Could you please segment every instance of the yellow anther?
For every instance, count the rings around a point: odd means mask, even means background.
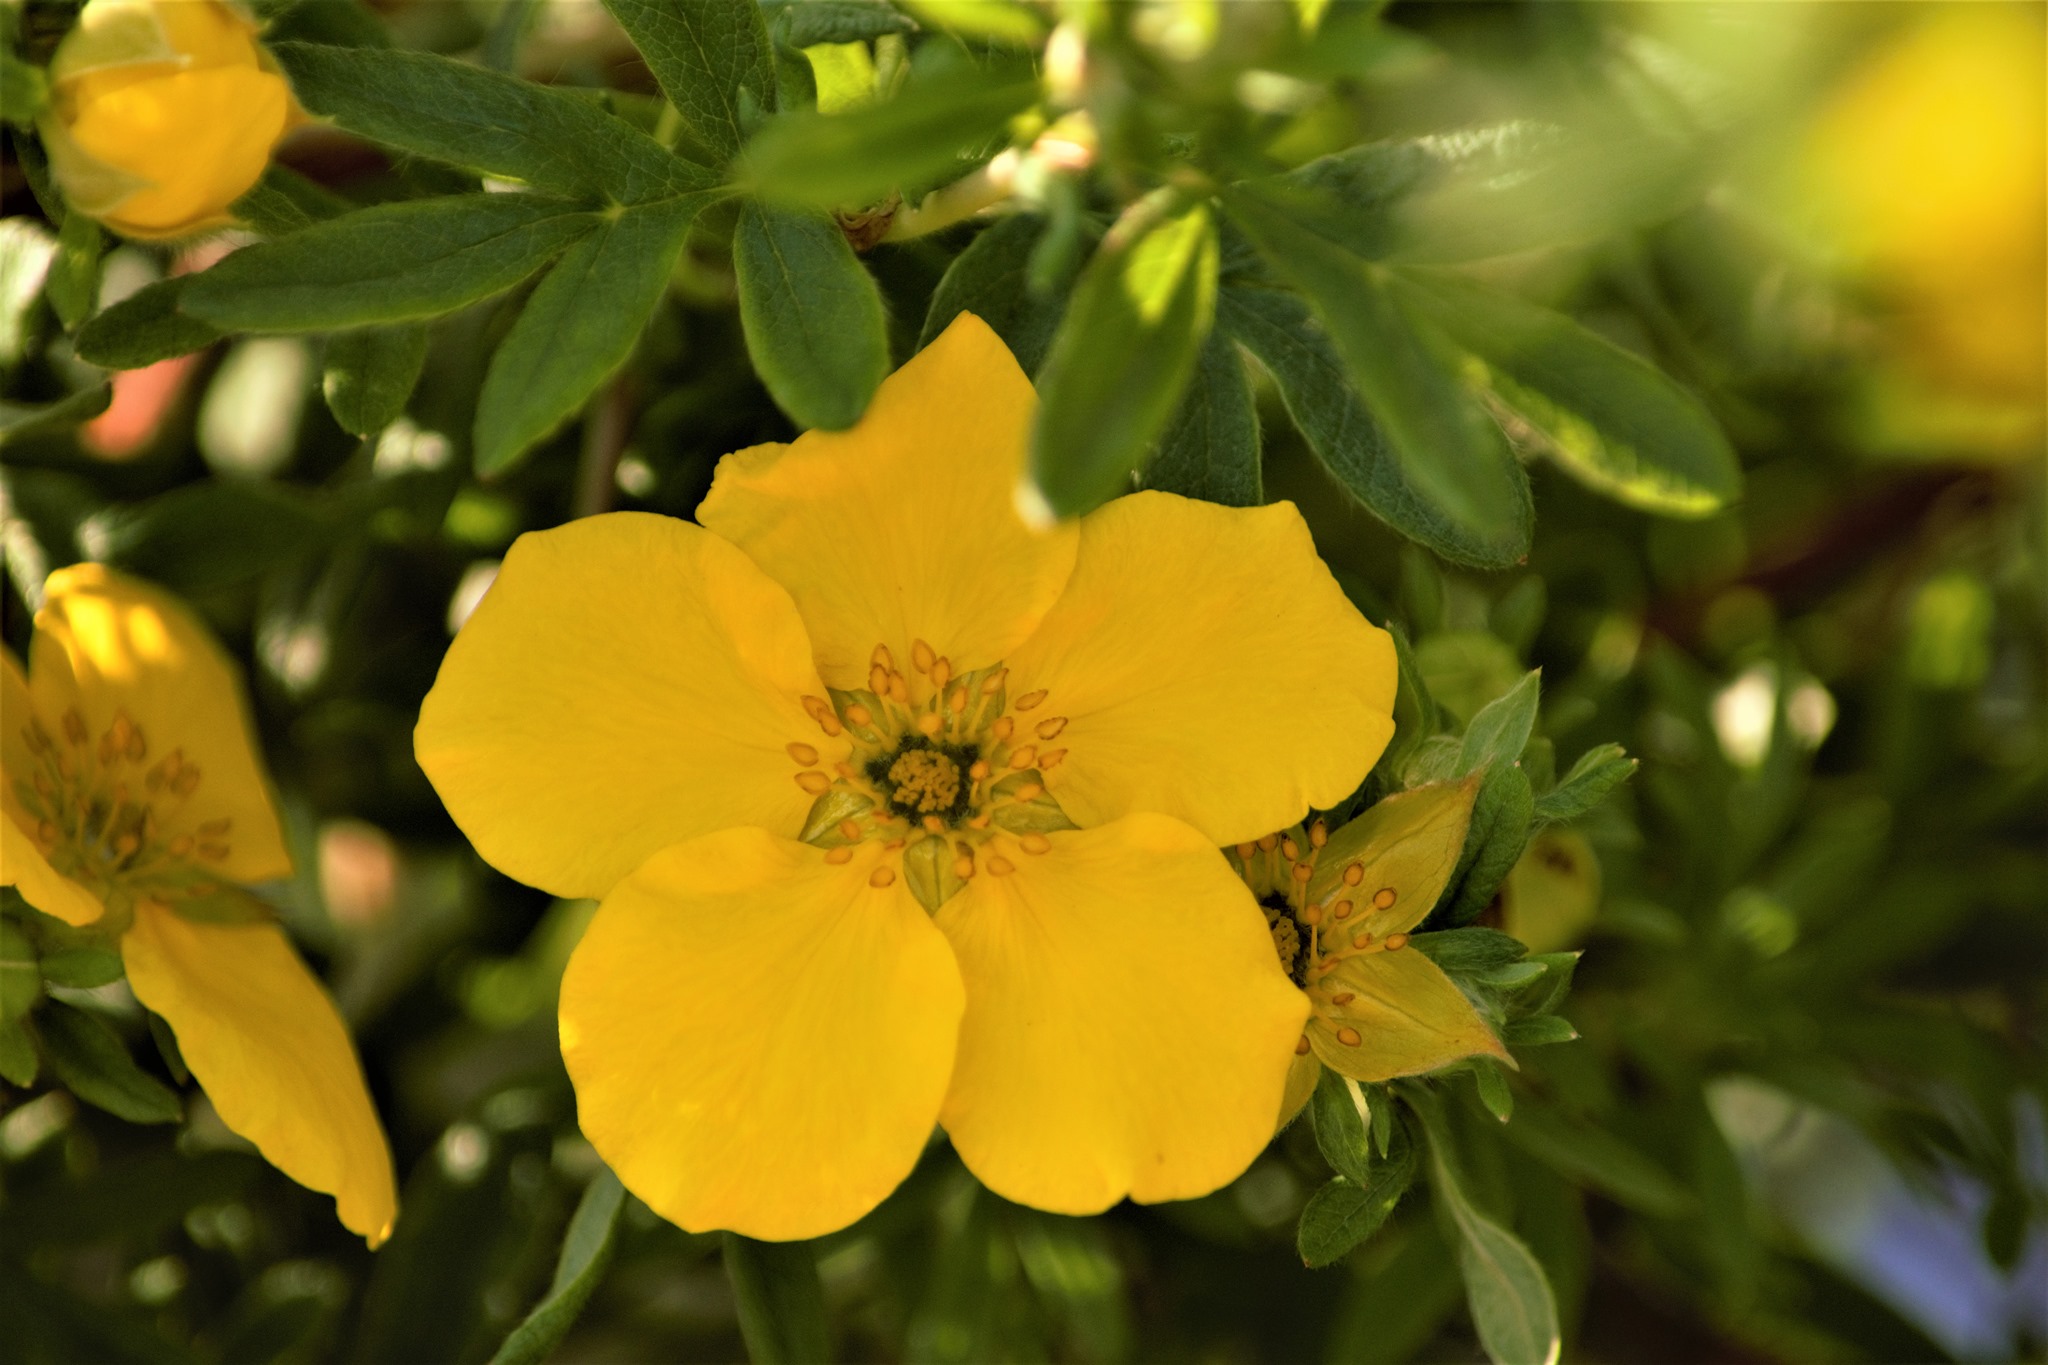
[[[956,858],[952,866],[953,873],[958,878],[964,881],[972,878],[975,872],[975,863],[970,855]]]
[[[1029,782],[1018,787],[1012,794],[1012,800],[1019,802],[1031,802],[1044,793],[1044,788],[1042,784],[1035,782]]]
[[[1298,844],[1292,837],[1282,837],[1280,848],[1284,857],[1291,861],[1299,859],[1300,855],[1300,849]]]
[[[1356,998],[1355,993],[1351,992],[1342,992],[1332,996],[1331,1004],[1340,1007],[1348,1004]]]
[[[1357,863],[1352,863],[1345,868],[1342,874],[1342,879],[1345,885],[1354,887],[1360,884],[1363,878],[1363,867]]]
[[[898,705],[908,705],[909,695],[906,680],[901,673],[892,671],[889,675],[888,682],[888,692],[891,700],[895,701]]]
[[[1310,842],[1313,848],[1320,849],[1326,845],[1328,838],[1328,831],[1325,822],[1318,819],[1311,827],[1309,831]]]
[[[865,706],[858,703],[853,703],[846,708],[845,717],[848,723],[861,727],[866,727],[870,725],[873,719],[872,714]]]
[[[990,731],[992,738],[999,742],[1007,741],[1011,736],[1014,730],[1014,720],[1008,716],[999,717],[991,726]]]
[[[947,704],[949,709],[957,716],[964,714],[968,701],[967,689],[963,686],[953,689],[949,694]]]
[[[62,719],[62,723],[66,738],[73,746],[83,746],[88,738],[87,728],[81,714],[74,708],[66,711]]]
[[[1260,849],[1269,852],[1276,848],[1278,843],[1278,834],[1268,834],[1261,837],[1257,842]]]
[[[170,784],[174,793],[181,797],[189,797],[200,784],[202,774],[200,769],[195,765],[186,764],[181,766],[176,776]]]
[[[37,841],[46,852],[56,843],[59,833],[57,826],[52,821],[44,820],[39,823],[37,829]]]
[[[927,674],[931,672],[937,657],[931,646],[920,637],[913,642],[912,653],[912,661],[917,672]]]
[[[1038,766],[1041,771],[1047,771],[1057,766],[1062,761],[1069,751],[1063,748],[1045,751],[1039,758]]]
[[[188,836],[180,836],[170,841],[167,850],[171,857],[178,859],[183,859],[189,855],[193,846],[193,839]]]
[[[917,717],[916,728],[928,737],[936,737],[943,728],[943,720],[935,713],[926,713]]]
[[[828,713],[817,718],[817,722],[823,732],[829,737],[839,737],[844,731],[844,727],[836,717]]]
[[[824,856],[824,861],[830,864],[841,865],[851,861],[854,854],[853,848],[842,846],[828,851]]]
[[[840,822],[837,828],[841,836],[849,840],[858,840],[861,834],[861,827],[857,821],[851,819],[847,819]]]
[[[896,879],[896,873],[888,867],[877,867],[869,875],[868,882],[870,886],[878,889],[890,886]]]
[[[868,676],[868,690],[881,698],[889,693],[890,671],[880,663],[872,664]]]
[[[1017,699],[1015,706],[1018,711],[1028,711],[1043,703],[1049,692],[1045,689],[1037,689]]]
[[[878,644],[871,655],[871,665],[882,668],[886,672],[894,669],[895,665],[892,653],[885,644]]]
[[[1301,916],[1304,922],[1312,926],[1320,924],[1324,914],[1322,905],[1312,904],[1304,909]]]
[[[1033,832],[1021,836],[1018,841],[1020,847],[1027,853],[1040,856],[1050,851],[1052,847],[1051,841],[1044,834]]]
[[[952,759],[934,749],[913,749],[901,754],[890,767],[887,778],[893,790],[893,799],[898,810],[932,814],[952,808],[959,795],[961,773]]]
[[[847,780],[853,780],[857,778],[858,772],[854,765],[846,761],[840,761],[834,765],[834,771]]]
[[[800,697],[800,703],[804,710],[816,721],[822,721],[825,717],[831,714],[831,707],[823,699],[807,694]]]
[[[1361,1043],[1361,1036],[1356,1029],[1347,1026],[1340,1028],[1337,1032],[1338,1040],[1345,1045],[1355,1047]]]
[[[1397,892],[1392,888],[1383,888],[1374,895],[1372,903],[1376,909],[1383,910],[1388,909],[1394,905],[1397,899]]]
[[[991,770],[988,763],[984,760],[977,759],[968,769],[969,777],[976,781],[985,780],[990,774]]]
[[[1003,687],[1007,676],[1008,668],[1000,668],[983,681],[980,688],[981,694],[985,696],[993,695]]]
[[[792,742],[786,746],[786,751],[793,760],[801,766],[807,767],[815,765],[819,759],[818,750],[813,746],[799,742]]]
[[[1050,740],[1055,738],[1062,732],[1069,722],[1067,717],[1053,717],[1039,723],[1035,728],[1035,732],[1041,740]]]
[[[1371,945],[1373,941],[1373,936],[1369,931],[1356,935],[1351,941],[1351,946],[1356,949],[1363,949]]]
[[[943,689],[952,677],[952,666],[948,658],[942,657],[937,659],[929,671],[929,675],[932,683],[935,688]]]
[[[140,846],[140,839],[130,832],[122,835],[115,840],[114,847],[117,854],[124,858],[133,854]],[[226,849],[222,848],[220,854],[223,858],[226,854]],[[206,848],[217,847],[209,844]]]
[[[229,849],[226,845],[217,843],[200,843],[196,850],[199,856],[209,861],[222,861],[229,855]]]
[[[202,823],[197,828],[197,834],[204,838],[219,838],[227,834],[231,827],[231,818],[221,818]]]
[[[1240,859],[1248,862],[1256,851],[1256,844],[1247,842],[1236,845],[1235,852]]]
[[[1036,761],[1037,751],[1035,746],[1026,744],[1014,752],[1008,761],[1008,766],[1013,770],[1022,770],[1028,768]]]
[[[822,773],[814,771],[806,771],[795,774],[795,781],[803,791],[814,796],[822,795],[831,787],[831,779]]]
[[[988,828],[992,821],[992,815],[988,812],[984,812],[966,820],[968,827],[979,830]]]
[[[1007,875],[1015,871],[1015,866],[999,854],[990,854],[986,860],[986,866],[991,875],[1002,876]]]
[[[898,851],[905,847],[907,840],[900,838],[890,840],[882,846],[886,852],[893,852]]]
[[[1294,864],[1292,871],[1293,879],[1300,883],[1307,883],[1313,875],[1314,870],[1311,864],[1304,862]]]
[[[1307,1056],[1311,1050],[1311,1042],[1305,1033],[1299,1038],[1294,1050],[1297,1056]]]
[[[1409,936],[1404,933],[1396,933],[1389,936],[1384,944],[1387,951],[1397,951],[1406,946],[1409,941]]]
[[[922,826],[930,833],[941,833],[945,827],[945,822],[935,815],[928,815],[922,818]]]
[[[1337,901],[1332,912],[1335,919],[1342,920],[1348,917],[1352,913],[1353,904],[1349,899]]]

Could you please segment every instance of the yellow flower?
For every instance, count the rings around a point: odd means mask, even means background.
[[[1395,668],[1390,639],[1347,604],[1291,504],[1236,510],[1153,492],[1124,496],[1075,524],[1035,533],[1014,510],[1036,400],[1028,380],[985,323],[966,315],[883,385],[858,426],[728,455],[695,524],[642,514],[609,514],[523,537],[448,654],[415,733],[420,762],[479,851],[507,873],[563,896],[605,898],[562,983],[561,1037],[584,1131],[630,1190],[680,1226],[791,1240],[841,1228],[877,1204],[914,1166],[937,1121],[980,1180],[1005,1198],[1064,1213],[1201,1195],[1236,1177],[1267,1141],[1304,1003],[1278,970],[1256,906],[1218,850],[1348,794],[1390,738]]]
[[[1465,995],[1429,957],[1408,947],[1410,933],[1435,907],[1456,867],[1470,821],[1478,778],[1421,787],[1386,798],[1332,835],[1321,821],[1240,844],[1232,852],[1233,864],[1265,909],[1277,959],[1312,1005],[1308,1026],[1294,1042],[1294,1058],[1279,1116],[1284,1124],[1306,1103],[1324,1066],[1354,1080],[1375,1082],[1427,1073],[1469,1056],[1489,1055],[1514,1065],[1509,1054]]]
[[[116,936],[135,997],[170,1024],[186,1062],[225,1122],[295,1181],[336,1196],[340,1220],[375,1246],[387,1237],[397,1210],[391,1160],[349,1039],[333,1005],[275,924],[250,914],[234,885],[287,877],[292,867],[230,662],[201,625],[170,596],[94,565],[81,565],[50,575],[35,627],[27,676],[11,655],[0,656],[5,702],[0,731],[0,877],[33,906],[68,923]]]
[[[297,115],[289,87],[256,37],[256,27],[237,7],[221,0],[89,0],[51,60],[51,107],[38,122],[54,176],[69,206],[120,233],[137,238],[173,238],[229,223],[229,207],[261,178],[272,148]]]

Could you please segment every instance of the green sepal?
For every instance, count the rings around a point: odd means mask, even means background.
[[[26,1015],[43,995],[42,981],[35,944],[26,932],[10,920],[0,920],[0,1023],[10,1024]]]
[[[33,1038],[24,1020],[0,1019],[0,1078],[17,1087],[26,1089],[34,1083],[40,1069],[40,1061]]]
[[[51,952],[42,956],[39,965],[42,978],[48,985],[72,989],[93,989],[119,980],[124,975],[124,965],[119,953],[109,948],[91,947],[72,947]]]
[[[1046,833],[1078,828],[1051,793],[1043,788],[1043,779],[1034,769],[1007,775],[991,788],[991,800],[1004,802],[991,810],[991,819],[995,825],[1013,834]],[[1022,803],[1011,799],[1014,792],[1034,783],[1041,785],[1039,795]]]
[[[46,1055],[56,1078],[79,1099],[134,1123],[175,1122],[182,1114],[179,1096],[138,1068],[117,1033],[99,1016],[54,1002],[37,1015]]]
[[[933,834],[911,845],[904,851],[902,861],[906,882],[915,897],[929,912],[934,913],[967,883],[952,870],[957,855],[945,836]]]
[[[850,843],[838,831],[838,825],[848,819],[856,819],[874,809],[875,803],[872,798],[849,787],[835,784],[816,800],[798,837],[801,841],[825,847],[835,847]]]

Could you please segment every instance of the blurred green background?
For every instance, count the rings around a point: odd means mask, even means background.
[[[2043,560],[2043,8],[2039,5],[1224,4],[1115,5],[1098,165],[1025,207],[1099,228],[1131,192],[1116,181],[1119,117],[1192,141],[1225,126],[1279,168],[1358,143],[1554,116],[1652,129],[1517,207],[1586,225],[1569,244],[1491,257],[1477,277],[1556,309],[1665,370],[1705,403],[1741,457],[1743,496],[1706,516],[1658,516],[1504,417],[1534,485],[1535,535],[1525,562],[1491,572],[1450,565],[1387,528],[1313,455],[1256,368],[1266,497],[1294,499],[1361,607],[1406,629],[1433,694],[1457,722],[1538,666],[1557,767],[1599,743],[1621,742],[1644,766],[1607,806],[1532,845],[1492,918],[1539,950],[1585,947],[1566,1012],[1583,1039],[1523,1055],[1513,1123],[1455,1104],[1476,1190],[1536,1251],[1558,1292],[1568,1361],[2037,1360],[2048,1345],[2048,1151],[2041,1020],[2048,997],[2048,567]],[[553,1032],[555,982],[590,910],[511,883],[468,850],[412,759],[410,728],[446,645],[516,534],[610,507],[690,515],[721,453],[793,433],[747,359],[727,243],[700,233],[626,370],[563,432],[500,478],[472,475],[468,440],[484,363],[511,314],[494,301],[441,320],[406,415],[368,440],[343,432],[321,400],[318,339],[256,336],[118,376],[107,412],[70,431],[22,420],[98,375],[74,355],[44,289],[56,243],[9,150],[0,249],[6,643],[22,653],[42,575],[82,557],[109,560],[185,593],[244,660],[301,869],[280,907],[354,1028],[404,1183],[397,1235],[375,1256],[222,1127],[195,1090],[178,1126],[132,1127],[44,1083],[0,1101],[0,1335],[17,1361],[483,1361],[545,1289],[568,1215],[599,1162],[579,1135]],[[1476,1361],[1452,1254],[1421,1195],[1338,1266],[1302,1268],[1293,1223],[1326,1170],[1305,1124],[1286,1131],[1238,1182],[1205,1200],[1064,1220],[982,1193],[942,1142],[886,1205],[818,1248],[838,1356],[849,1360]],[[586,1363],[738,1359],[744,1354],[716,1238],[687,1236],[629,1201],[616,1262],[557,1359]],[[597,4],[315,0],[280,19],[314,33],[382,23],[399,45],[455,55],[509,51],[531,79],[653,96],[647,69]],[[899,362],[912,351],[947,267],[988,228],[979,220],[866,250]],[[451,173],[318,128],[286,145],[283,163],[359,203],[459,187]],[[116,1022],[161,1075],[141,1012],[118,984],[57,993]],[[162,274],[172,254],[121,246],[104,263],[102,304]],[[1259,65],[1273,29],[1313,24],[1284,71]]]

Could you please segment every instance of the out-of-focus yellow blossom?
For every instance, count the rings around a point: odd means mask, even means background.
[[[1410,934],[1433,910],[1456,868],[1470,822],[1478,778],[1421,787],[1386,798],[1332,834],[1321,820],[1235,846],[1232,863],[1264,908],[1277,960],[1311,1004],[1308,1026],[1294,1042],[1294,1057],[1278,1116],[1284,1124],[1308,1101],[1325,1066],[1352,1080],[1377,1082],[1426,1073],[1467,1057],[1487,1054],[1514,1065],[1507,1051],[1465,995],[1432,960],[1408,946]]]
[[[257,38],[257,27],[240,8],[223,0],[89,0],[55,53],[50,67],[51,103],[38,124],[56,181],[70,207],[134,238],[174,238],[230,223],[229,207],[262,176],[272,148],[298,115],[288,84]]]
[[[1995,452],[2039,451],[2048,392],[2048,129],[2048,34],[2039,5],[1949,4],[1930,7],[1848,74],[1828,99],[1807,138],[1799,165],[1804,210],[1851,273],[1875,295],[1889,316],[1885,350],[1902,395],[1890,404],[1901,437],[1918,445],[1945,441]]]
[[[201,624],[169,595],[93,564],[49,576],[25,674],[11,655],[0,656],[5,715],[0,725],[0,879],[46,915],[116,938],[134,996],[170,1024],[185,1060],[225,1123],[299,1183],[335,1195],[341,1221],[376,1246],[388,1236],[397,1208],[391,1159],[342,1019],[281,932],[237,886],[288,876],[292,867],[231,663]]]
[[[1278,968],[1258,907],[1217,847],[1284,825],[1350,792],[1392,735],[1392,641],[1349,606],[1291,504],[1237,510],[1145,491],[1045,533],[1028,528],[1014,505],[1037,401],[1029,381],[987,325],[966,314],[882,386],[858,426],[726,456],[696,524],[617,513],[522,537],[450,650],[415,733],[419,760],[479,852],[505,872],[562,896],[604,899],[563,980],[560,1033],[584,1131],[630,1190],[680,1226],[791,1240],[845,1227],[898,1185],[941,1123],[967,1166],[998,1195],[1063,1214],[1202,1195],[1235,1178],[1267,1143],[1307,1004]]]
[[[1558,952],[1579,946],[1598,914],[1601,888],[1601,869],[1597,855],[1584,837],[1570,829],[1548,828],[1537,833],[1498,890],[1499,928],[1522,942],[1533,955]]]

